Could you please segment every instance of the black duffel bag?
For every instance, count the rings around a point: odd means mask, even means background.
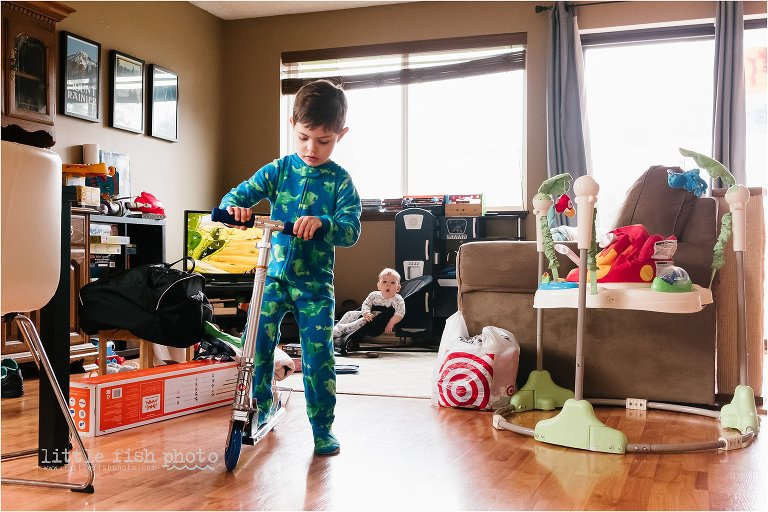
[[[165,263],[144,265],[108,274],[82,287],[79,294],[79,315],[81,330],[90,335],[96,334],[99,330],[116,329],[126,329],[136,336],[148,341],[168,346],[181,348],[191,346],[200,341],[204,333],[204,323],[212,319],[212,308],[204,293],[205,279],[200,274],[178,270],[171,267],[183,260],[169,264]]]

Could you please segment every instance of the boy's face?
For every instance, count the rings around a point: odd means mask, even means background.
[[[395,295],[400,289],[400,285],[397,280],[392,274],[386,274],[381,276],[377,284],[377,288],[385,299],[389,299],[395,296]]]
[[[329,160],[337,142],[339,142],[349,129],[345,127],[341,133],[335,133],[322,126],[311,129],[302,123],[295,122],[291,117],[290,123],[293,128],[296,148],[298,156],[308,165],[312,167],[316,167],[325,163]]]

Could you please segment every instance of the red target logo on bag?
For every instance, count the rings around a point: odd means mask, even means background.
[[[493,380],[493,366],[494,354],[486,354],[480,355],[464,352],[454,352],[447,355],[439,371],[437,386],[439,395],[438,402],[440,406],[473,408],[484,409],[488,407],[491,397],[491,384]]]

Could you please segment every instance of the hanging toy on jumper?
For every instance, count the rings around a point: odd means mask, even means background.
[[[575,213],[575,208],[571,199],[567,193],[563,193],[560,197],[555,203],[554,208],[556,212],[564,214],[569,218],[574,217]]]
[[[683,148],[679,148],[679,152],[683,156],[692,158],[698,166],[706,171],[712,179],[719,179],[730,187],[725,194],[735,193],[738,186],[732,173],[720,162],[705,155],[689,150]],[[709,286],[711,288],[716,273],[725,263],[724,250],[732,230],[732,215],[730,211],[722,216],[719,235],[714,247],[713,261],[711,266],[713,270]]]
[[[700,176],[700,169],[692,169],[688,171],[680,172],[675,172],[668,168],[668,185],[672,188],[681,188],[693,193],[696,197],[700,197],[707,191],[707,184]]]
[[[554,197],[559,196],[558,203],[562,202],[562,196],[567,197],[566,192],[571,187],[572,176],[568,173],[563,173],[547,179],[540,186],[537,194],[533,197],[534,205],[538,202],[550,205],[555,201]],[[552,271],[552,281],[558,281],[558,274],[557,269],[559,266],[557,259],[557,255],[547,219],[546,212],[540,212],[539,221],[539,229],[542,235],[542,241],[544,253],[548,261],[549,267]]]

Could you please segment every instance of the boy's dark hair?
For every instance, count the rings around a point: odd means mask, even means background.
[[[346,97],[341,87],[328,80],[320,79],[305,85],[298,91],[294,101],[293,117],[294,123],[301,123],[312,129],[319,127],[324,127],[335,133],[340,133],[345,126],[347,107]]]

